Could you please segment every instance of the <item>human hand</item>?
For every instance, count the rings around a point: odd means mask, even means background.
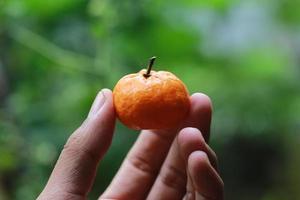
[[[222,180],[218,174],[216,155],[207,144],[209,137],[211,114],[211,106],[210,99],[205,95],[197,93],[191,96],[191,110],[189,115],[183,126],[173,130],[142,130],[139,137],[124,160],[122,165],[111,183],[104,193],[98,198],[101,200],[123,200],[142,199],[157,200],[161,199],[166,200],[186,199],[207,200],[223,200],[223,184]],[[71,135],[66,144],[44,189],[38,198],[40,200],[53,199],[58,200],[63,199],[82,200],[87,199],[87,194],[91,189],[96,173],[98,164],[108,149],[111,143],[115,125],[115,115],[111,91],[107,89],[103,89],[97,96],[87,117],[83,124]]]

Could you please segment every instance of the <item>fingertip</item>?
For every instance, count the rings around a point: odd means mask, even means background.
[[[205,150],[205,141],[199,129],[191,127],[188,127],[183,129],[179,132],[177,140],[182,156],[185,161],[187,161],[189,156],[193,151],[200,150]]]
[[[209,140],[212,111],[212,104],[210,99],[207,95],[200,93],[194,93],[190,98],[191,104],[191,108],[190,113],[186,121],[185,126],[188,127],[197,127],[202,133],[205,139],[205,142]]]
[[[94,146],[101,146],[105,147],[104,149],[110,145],[112,137],[114,132],[115,122],[116,117],[114,108],[113,103],[112,91],[105,88],[99,91],[94,103],[92,107],[89,115],[82,125],[80,127],[78,133],[83,133],[86,135],[85,137],[89,138],[89,142],[93,143],[96,141],[100,142]]]
[[[192,127],[186,127],[182,129],[181,129],[178,135],[178,139],[181,141],[192,141],[199,140],[199,139],[203,141],[204,143],[204,139],[199,129]]]
[[[96,124],[96,127],[100,127],[102,130],[104,129],[111,133],[113,132],[114,128],[116,115],[115,112],[113,100],[113,95],[111,90],[106,88],[105,88],[101,90],[101,91],[104,97],[105,101],[102,107],[100,108],[96,114],[94,120],[93,118],[93,123]]]
[[[212,113],[212,102],[209,96],[203,93],[195,93],[191,95],[191,104],[197,109],[195,110],[200,110],[204,112]]]
[[[189,173],[191,176],[193,184],[198,192],[209,199],[211,198],[214,199],[223,199],[224,185],[223,181],[222,180],[218,174],[214,169],[210,163],[208,156],[204,151],[195,151],[189,156],[188,161],[188,169]]]
[[[95,115],[96,115],[96,114],[101,108],[105,102],[105,97],[102,91],[102,90],[98,92],[93,102],[89,112],[88,114],[88,118],[90,118]]]
[[[100,108],[96,114],[98,116],[102,116],[100,117],[107,116],[111,118],[114,118],[115,114],[114,106],[113,101],[113,95],[111,90],[106,88],[105,88],[98,92],[102,94],[104,99],[104,103],[102,107]]]
[[[105,96],[110,97],[112,97],[112,91],[111,90],[107,88],[103,88],[100,92],[103,92]]]
[[[188,164],[189,170],[193,171],[197,171],[199,173],[206,171],[210,166],[210,163],[207,154],[203,151],[193,151],[188,158]]]
[[[103,95],[105,99],[105,103],[111,105],[113,105],[113,95],[111,90],[106,88],[105,88],[101,90],[101,92]]]

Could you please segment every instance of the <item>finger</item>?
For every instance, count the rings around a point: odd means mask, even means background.
[[[215,169],[217,169],[217,157],[215,153],[213,151],[204,141],[204,139],[199,130],[191,128],[187,128],[182,130],[179,134],[177,138],[178,146],[179,144],[180,153],[183,159],[187,166],[188,160],[188,158],[191,153],[198,150],[201,150],[207,153],[210,162]],[[186,193],[184,199],[183,197],[184,200],[195,199],[195,195],[194,186],[193,186],[190,173],[187,173],[187,180]],[[200,199],[198,194],[198,199]]]
[[[195,128],[190,127],[188,128],[182,129],[178,135],[177,139],[177,143],[179,148],[180,154],[186,164],[187,164],[188,158],[192,152],[199,150],[204,151],[208,156],[210,162],[213,167],[217,170],[218,170],[218,164],[217,157],[215,153],[207,144],[204,139],[202,134],[199,130]]]
[[[140,199],[144,199],[151,187],[167,154],[171,144],[177,132],[177,130],[165,131],[152,130],[150,131],[142,131],[139,137],[124,161],[120,169],[110,185],[101,198],[105,199],[118,199],[122,198],[127,199],[133,198]],[[209,133],[210,120],[205,119],[211,117],[211,105],[207,96],[199,93],[197,93],[191,96],[191,108],[190,113],[183,127],[188,126],[193,126],[204,130],[208,139]],[[122,186],[126,185],[126,187]]]
[[[186,192],[186,165],[179,151],[179,146],[177,142],[178,141],[174,141],[169,152],[167,157],[155,182],[149,194],[148,199],[157,199],[158,195],[162,199],[182,199],[182,198]],[[207,142],[209,137],[210,124],[211,120],[211,112],[212,108],[210,98],[203,94],[194,94],[192,97],[194,98],[192,102],[193,108],[197,111],[194,116],[190,118],[190,119],[186,125],[194,126],[204,131]],[[198,131],[201,135],[197,135],[196,141],[197,139],[198,143],[194,144],[193,140],[189,141],[191,144],[192,149],[196,150],[200,148],[205,147],[205,142],[200,132]],[[184,129],[180,132],[190,132],[186,129],[188,131],[183,131]],[[200,141],[200,147],[199,144],[199,139]]]
[[[224,184],[222,180],[210,163],[207,154],[203,151],[195,151],[189,156],[188,161],[188,172],[190,175],[191,181],[195,191],[195,196],[196,200],[198,199],[217,200],[222,200],[223,198],[223,192]]]
[[[148,199],[157,199],[158,195],[162,199],[182,199],[186,191],[186,182],[187,178],[186,173],[186,164],[189,156],[193,151],[200,150],[207,152],[208,155],[210,155],[212,162],[216,164],[216,158],[214,154],[212,154],[201,133],[197,128],[193,128],[185,128],[181,130],[177,137],[174,141],[172,145],[168,155],[152,188],[149,194]],[[185,152],[180,152],[183,150]]]
[[[97,96],[94,102],[88,117],[85,121],[69,138],[59,158],[47,184],[39,199],[62,199],[63,196],[68,199],[66,196],[71,197],[85,197],[90,189],[94,179],[98,163],[108,148],[110,146],[113,134],[115,121],[115,115],[114,111],[111,91],[107,89],[103,89]]]
[[[151,189],[147,198],[149,200],[157,200],[161,199],[162,200],[167,199],[178,200],[182,198],[185,193],[186,189],[186,176],[185,165],[182,158],[178,157],[180,155],[177,143],[175,138],[166,159],[163,164],[159,173]]]
[[[192,107],[194,111],[191,115],[186,124],[181,128],[188,127],[193,127],[198,128],[201,132],[207,144],[209,141],[210,135],[210,131],[212,112],[212,104],[211,100],[207,95],[200,93],[196,93],[192,95],[191,100],[191,107]]]

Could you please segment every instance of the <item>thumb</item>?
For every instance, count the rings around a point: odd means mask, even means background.
[[[93,183],[95,176],[98,164],[101,159],[106,152],[111,143],[115,124],[115,113],[113,103],[112,93],[109,89],[104,89],[99,92],[95,100],[88,116],[84,122],[69,138],[59,158],[47,184],[44,190],[38,199],[64,199],[86,197]]]

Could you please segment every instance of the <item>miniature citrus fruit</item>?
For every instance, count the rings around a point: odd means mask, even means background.
[[[113,90],[113,96],[115,109],[118,117],[121,122],[130,128],[139,130],[142,129],[169,129],[174,128],[181,124],[188,114],[190,107],[189,95],[186,87],[183,82],[172,73],[165,71],[155,71],[151,70],[155,57],[152,57],[147,70],[144,69],[137,73],[127,75],[120,79]]]

